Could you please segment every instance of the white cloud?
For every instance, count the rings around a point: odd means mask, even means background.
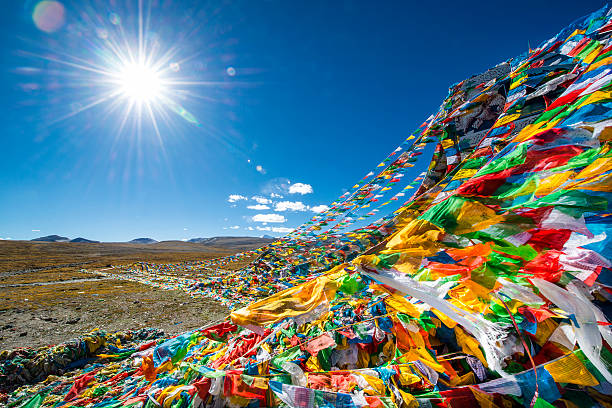
[[[266,196],[272,196],[272,194],[281,195],[285,195],[288,193],[289,187],[291,184],[289,179],[281,177],[277,178],[269,179],[261,189],[262,194]]]
[[[274,211],[304,211],[308,210],[308,207],[301,202],[299,201],[294,202],[288,201],[283,201],[276,203]]]
[[[184,231],[187,231],[189,229],[187,228],[183,228]]]
[[[246,227],[245,229],[251,231],[255,230],[254,229],[253,227],[249,226],[250,227]]]
[[[283,195],[278,194],[274,193],[271,193],[270,196],[272,198],[283,198]]]
[[[33,229],[30,231],[35,232],[40,232],[40,229]]]
[[[303,195],[311,193],[313,193],[313,189],[311,185],[302,183],[296,183],[289,186],[289,193],[291,194],[295,194],[297,193]]]
[[[294,230],[292,229],[294,228],[280,227],[273,227],[272,230],[273,232],[282,233],[288,233]]]
[[[241,195],[235,194],[233,194],[229,196],[227,201],[231,203],[236,202],[242,200],[247,200],[247,197]]]
[[[10,237],[6,237],[4,238],[0,238],[0,240],[12,240],[12,238]]]
[[[271,200],[264,197],[258,196],[254,196],[250,198],[255,201],[259,204],[269,204],[272,202]]]
[[[263,227],[257,226],[256,229],[260,231],[269,231],[279,233],[288,233],[294,230],[292,229],[294,228],[282,227],[268,227],[270,226]]]
[[[316,213],[321,213],[329,210],[329,207],[326,205],[317,205],[319,206],[310,207],[310,210]]]
[[[256,214],[256,215],[252,217],[252,221],[257,222],[283,223],[286,222],[286,218],[282,215],[276,214]]]
[[[257,210],[266,210],[270,209],[270,207],[266,205],[260,204],[255,204],[257,205],[253,205],[247,206],[248,209]]]
[[[234,226],[230,226],[229,229],[234,229],[232,230],[238,229],[241,227],[237,225]]]
[[[260,165],[257,165],[256,168],[257,171],[262,174],[266,174],[266,170]]]

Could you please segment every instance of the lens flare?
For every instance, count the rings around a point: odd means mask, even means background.
[[[118,0],[114,2],[67,2],[63,0],[37,0],[32,17],[37,28],[45,32],[62,31],[40,44],[29,41],[21,54],[40,66],[36,74],[44,77],[39,81],[23,81],[22,89],[29,93],[48,91],[54,103],[48,105],[47,123],[51,126],[62,124],[71,126],[72,117],[85,116],[89,117],[88,126],[98,127],[116,138],[131,137],[138,142],[157,139],[162,147],[167,134],[177,134],[186,125],[197,127],[216,137],[219,133],[209,115],[202,122],[199,115],[208,115],[213,104],[225,100],[224,93],[231,87],[243,86],[243,82],[229,77],[238,76],[236,68],[213,60],[215,56],[221,61],[225,56],[205,53],[194,44],[200,31],[207,26],[198,19],[188,20],[184,26],[173,25],[176,16],[168,16],[156,0]],[[221,70],[207,70],[204,64],[207,59]],[[187,104],[200,109],[197,116],[187,109]],[[21,74],[34,74],[25,71]]]
[[[33,13],[32,18],[36,27],[42,31],[49,33],[55,32],[61,28],[65,21],[65,10],[63,4],[57,1],[49,1],[45,0],[38,3],[35,7]]]

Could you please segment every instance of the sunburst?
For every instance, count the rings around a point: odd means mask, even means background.
[[[55,116],[54,121],[58,122],[105,104],[107,112],[118,112],[121,119],[117,121],[120,134],[128,120],[134,120],[139,132],[144,121],[150,122],[161,141],[159,121],[170,122],[174,114],[193,125],[200,126],[200,121],[181,104],[187,99],[200,97],[189,87],[217,85],[224,82],[208,81],[181,75],[181,67],[183,63],[194,58],[193,55],[181,56],[182,51],[177,44],[163,49],[164,39],[151,35],[148,31],[151,6],[143,7],[143,0],[139,0],[137,22],[134,27],[124,24],[120,16],[112,13],[106,23],[100,24],[102,12],[92,16],[82,11],[80,24],[96,35],[88,40],[89,49],[72,52],[54,49],[41,53],[27,53],[31,56],[63,65],[68,73],[63,81],[76,90],[71,110]],[[82,10],[92,11],[91,7]],[[167,39],[169,43],[174,39]]]
[[[156,71],[153,67],[141,62],[126,64],[116,76],[116,82],[118,89],[122,96],[129,99],[133,103],[153,103],[163,97],[164,89],[163,77],[160,72]]]

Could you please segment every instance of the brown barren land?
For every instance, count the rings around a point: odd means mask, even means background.
[[[152,244],[102,243],[57,243],[18,241],[0,241],[0,350],[18,347],[35,347],[63,342],[97,328],[109,331],[119,331],[144,327],[162,328],[167,334],[176,334],[200,327],[223,318],[228,314],[228,310],[213,300],[192,298],[185,292],[178,290],[165,290],[130,281],[105,279],[99,276],[82,270],[92,271],[107,268],[111,265],[127,265],[140,261],[156,263],[173,263],[211,259],[262,246],[265,242],[256,238],[251,241],[222,242],[223,247],[177,241],[169,241]],[[247,260],[224,266],[224,269],[237,269],[246,264]]]

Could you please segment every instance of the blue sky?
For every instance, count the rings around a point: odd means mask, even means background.
[[[321,205],[329,204],[377,164],[440,106],[450,84],[482,71],[549,38],[573,20],[604,5],[598,1],[531,2],[524,6],[501,2],[252,1],[143,1],[146,50],[162,67],[170,102],[151,101],[158,131],[144,108],[140,125],[135,107],[126,114],[129,98],[117,92],[95,68],[111,74],[119,68],[109,46],[138,48],[138,1],[89,2],[6,2],[1,18],[0,39],[2,43],[0,108],[4,115],[1,126],[0,173],[0,238],[25,239],[52,234],[120,242],[142,236],[161,240],[228,235],[280,235],[310,218]],[[172,51],[171,58],[161,59],[165,51]]]

